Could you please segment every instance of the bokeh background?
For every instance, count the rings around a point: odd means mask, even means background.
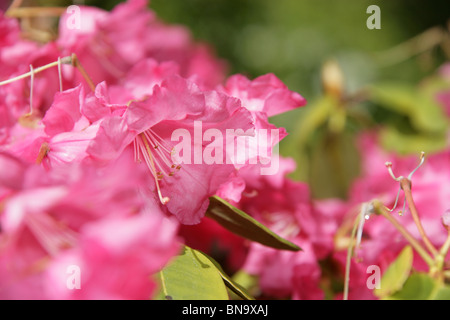
[[[301,93],[308,101],[308,106],[271,118],[272,122],[287,129],[289,135],[280,145],[280,155],[292,157],[298,162],[298,168],[290,177],[310,183],[314,198],[334,197],[345,198],[351,182],[359,173],[359,155],[364,151],[357,148],[357,138],[362,131],[376,130],[382,145],[387,149],[403,154],[437,151],[447,147],[448,122],[442,109],[431,96],[442,84],[435,81],[432,87],[423,88],[424,79],[434,78],[437,71],[450,57],[450,41],[449,32],[450,2],[446,0],[425,1],[421,0],[276,0],[150,0],[150,6],[159,18],[171,24],[179,24],[187,27],[195,39],[209,43],[218,56],[228,61],[229,74],[241,73],[253,78],[266,73],[274,73],[291,89]],[[36,0],[31,4],[45,6],[68,6],[72,4],[87,4],[110,10],[121,1],[113,0],[44,1]],[[370,30],[365,26],[369,15],[366,11],[369,5],[378,5],[381,10],[381,29]]]

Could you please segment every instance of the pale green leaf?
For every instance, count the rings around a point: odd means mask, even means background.
[[[204,253],[199,251],[193,250],[194,251],[198,254],[203,256],[210,260],[211,263],[216,267],[224,282],[227,287],[235,294],[239,297],[246,300],[254,300],[254,298],[248,293],[246,289],[239,284],[226,274],[218,262],[216,261],[211,257]]]
[[[426,153],[431,153],[442,150],[446,147],[447,141],[446,133],[430,135],[432,134],[404,134],[400,132],[395,128],[391,127],[387,127],[379,131],[380,139],[382,146],[387,150],[394,151],[403,154],[417,154],[422,151]]]
[[[410,246],[406,246],[400,253],[396,259],[395,259],[384,273],[381,280],[380,288],[374,290],[374,294],[379,298],[384,298],[400,290],[403,286],[405,282],[410,274],[412,266],[413,258],[413,251]]]
[[[188,247],[184,247],[181,254],[179,255],[161,271],[157,275],[160,285],[160,292],[156,299],[177,300],[229,300],[228,293],[220,272],[214,264],[204,255],[199,252]]]
[[[425,273],[412,273],[410,277],[406,281],[402,289],[391,296],[385,298],[385,299],[396,300],[450,300],[450,287],[444,284],[440,281],[431,277],[431,276]]]

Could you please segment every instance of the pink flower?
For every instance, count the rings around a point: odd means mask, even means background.
[[[274,74],[267,74],[258,77],[253,80],[248,79],[242,75],[236,75],[229,77],[223,89],[229,94],[240,99],[246,108],[255,113],[260,112],[264,112],[268,117],[283,113],[305,105],[306,101],[301,95],[288,89],[286,85],[279,80]]]
[[[176,233],[176,224],[156,212],[147,213],[124,218],[115,218],[102,220],[88,225],[83,228],[79,241],[79,245],[73,249],[66,250],[53,261],[46,270],[45,278],[46,292],[51,299],[143,299],[147,300],[153,297],[156,287],[155,282],[151,280],[151,276],[160,270],[174,255],[178,253],[179,247],[173,240]],[[68,288],[68,268],[71,266],[79,267],[79,288]]]
[[[217,87],[219,91],[223,91],[232,96],[240,99],[243,106],[251,112],[254,119],[256,131],[255,136],[248,138],[247,144],[250,151],[248,158],[243,159],[237,158],[235,164],[238,168],[249,159],[251,163],[261,163],[270,162],[273,147],[287,135],[285,128],[278,128],[269,122],[268,117],[276,115],[306,105],[306,100],[299,94],[292,91],[273,74],[267,74],[251,80],[242,75],[234,75],[228,78],[225,85]]]
[[[144,0],[130,0],[116,6],[112,11],[108,12],[95,8],[80,6],[80,29],[73,29],[70,25],[72,17],[68,14],[64,14],[59,25],[60,36],[57,43],[63,48],[63,55],[69,55],[75,53],[92,76],[94,83],[105,81],[110,84],[114,84],[126,74],[134,65],[147,58],[152,58],[159,62],[172,61],[180,66],[180,75],[184,77],[196,76],[198,84],[212,89],[224,79],[225,71],[224,63],[216,58],[211,51],[203,44],[196,43],[185,27],[168,25],[160,22],[152,11],[148,9],[148,2]]]
[[[27,165],[8,155],[0,157],[0,162],[11,164],[11,174],[0,174],[0,200],[2,204],[0,242],[0,296],[5,299],[67,299],[71,298],[88,299],[150,299],[155,286],[149,276],[164,266],[178,250],[177,223],[167,218],[151,201],[143,198],[139,188],[143,182],[143,172],[136,169],[131,154],[125,153],[120,158],[106,166],[98,167],[74,164],[61,170],[55,168],[47,172],[41,167]],[[82,269],[81,281],[84,287],[82,291],[71,291],[67,284],[67,268],[74,264]]]
[[[43,164],[48,169],[52,167],[64,165],[73,162],[79,162],[84,160],[88,155],[86,152],[87,147],[96,134],[99,126],[99,123],[91,123],[88,118],[81,112],[89,111],[90,105],[94,105],[97,113],[102,109],[108,109],[91,93],[85,95],[83,86],[79,86],[55,94],[55,99],[41,121],[31,128],[17,123],[9,130],[12,135],[10,143],[6,143],[3,147],[31,163]]]
[[[177,76],[171,76],[159,85],[155,85],[151,96],[141,101],[132,101],[122,116],[113,116],[102,121],[98,134],[87,150],[94,160],[100,159],[107,160],[116,157],[127,147],[133,146],[137,162],[144,162],[148,168],[153,181],[151,187],[158,196],[161,203],[184,223],[194,224],[199,222],[209,203],[209,198],[228,178],[234,170],[234,166],[227,161],[226,146],[226,129],[241,129],[246,131],[253,126],[251,117],[247,110],[241,107],[238,100],[213,91],[202,92],[194,83]],[[209,148],[223,152],[209,164],[204,161],[203,157]],[[210,142],[202,140],[208,128],[214,131],[217,136]],[[183,144],[178,150],[174,149],[176,140]]]

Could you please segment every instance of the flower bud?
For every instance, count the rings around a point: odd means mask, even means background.
[[[322,78],[322,83],[325,93],[330,94],[339,98],[342,97],[344,90],[344,77],[341,69],[338,63],[333,60],[329,60],[323,65],[321,74]]]

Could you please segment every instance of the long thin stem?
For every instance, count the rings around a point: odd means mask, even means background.
[[[353,253],[354,246],[356,239],[356,234],[359,224],[361,217],[362,219],[361,214],[358,214],[355,220],[352,231],[347,251],[346,264],[345,268],[344,285],[343,300],[348,300],[349,283],[350,279],[350,272],[351,260]]]
[[[61,58],[56,61],[32,70],[32,71],[25,73],[13,78],[5,80],[0,82],[0,86],[8,84],[21,79],[27,78],[52,67],[58,66],[58,71],[60,74],[60,69],[61,63],[70,64],[79,70],[79,71],[85,80],[92,91],[94,92],[96,87],[94,83],[88,74],[75,54],[71,54],[73,55]],[[60,89],[62,88],[62,84],[60,79]]]
[[[373,206],[375,213],[380,214],[386,218],[404,237],[412,246],[428,265],[431,267],[434,265],[434,261],[432,258],[417,240],[397,221],[385,208],[379,201],[374,201]]]
[[[58,66],[58,61],[56,61],[37,68],[32,71],[23,74],[13,78],[6,80],[0,82],[0,86],[8,84],[18,80],[26,78],[43,71],[52,67]],[[73,59],[69,56],[60,59],[61,63],[67,64],[71,64]]]
[[[411,183],[409,179],[403,178],[400,182],[401,187],[404,192],[406,201],[410,210],[411,214],[421,236],[427,249],[435,256],[439,253],[433,245],[426,234],[419,217],[418,212],[413,199],[412,194],[411,187]]]
[[[445,242],[442,246],[439,252],[439,254],[443,256],[444,257],[446,256],[450,248],[450,231],[449,234]]]
[[[445,258],[450,248],[450,231],[446,240],[439,250],[439,253],[437,257],[436,255],[436,258],[438,270],[440,270],[444,269],[445,262]],[[443,272],[443,273],[445,277],[445,272]]]

